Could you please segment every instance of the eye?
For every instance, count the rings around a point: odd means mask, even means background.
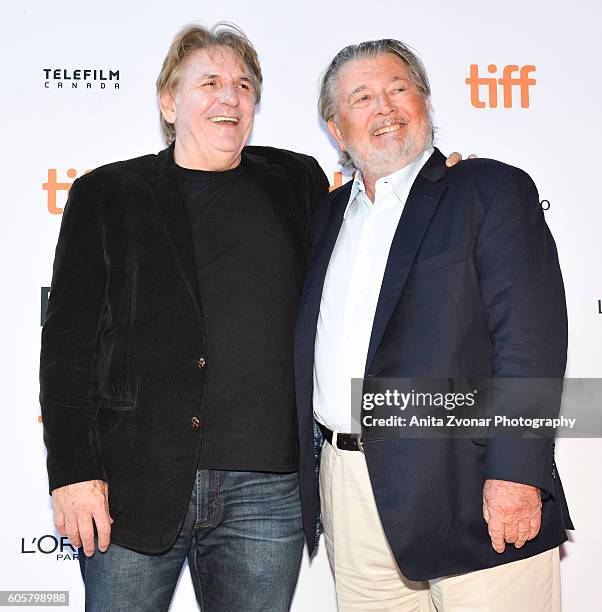
[[[370,99],[370,96],[366,94],[355,99],[353,103],[356,104],[360,104],[366,102]]]
[[[241,89],[249,91],[251,90],[251,86],[248,83],[242,82],[238,85]]]
[[[405,91],[405,87],[398,87],[393,90],[393,93],[400,93],[404,91]]]
[[[202,84],[203,87],[214,87],[216,84],[216,82],[214,81],[207,81]]]

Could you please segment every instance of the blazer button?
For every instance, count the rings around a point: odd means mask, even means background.
[[[200,420],[197,416],[191,418],[191,424],[193,429],[198,429],[200,426]]]
[[[197,367],[202,369],[203,368],[206,366],[206,361],[204,357],[200,357],[197,362]]]

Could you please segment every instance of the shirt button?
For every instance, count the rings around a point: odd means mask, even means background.
[[[200,357],[197,362],[197,367],[202,369],[203,368],[206,366],[206,360],[204,357]]]
[[[200,426],[200,420],[197,416],[191,418],[191,424],[193,429],[198,429]]]

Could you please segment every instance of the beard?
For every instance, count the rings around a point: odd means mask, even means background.
[[[429,113],[426,122],[417,135],[407,137],[400,143],[393,143],[389,146],[380,148],[374,147],[369,151],[359,151],[349,142],[345,142],[345,150],[356,168],[363,174],[370,174],[374,176],[385,176],[407,165],[424,153],[432,145],[433,137],[433,124]],[[381,127],[377,125],[372,131]]]

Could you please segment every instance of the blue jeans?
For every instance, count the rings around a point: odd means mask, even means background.
[[[95,552],[91,558],[86,558],[81,548],[79,556],[86,589],[86,610],[90,612],[161,611],[168,610],[184,560],[188,559],[197,601],[202,612],[284,612],[289,610],[299,571],[303,547],[303,534],[297,472],[293,474],[199,470],[197,474],[185,520],[175,544],[166,553],[151,555],[137,552],[112,544],[106,553]]]

